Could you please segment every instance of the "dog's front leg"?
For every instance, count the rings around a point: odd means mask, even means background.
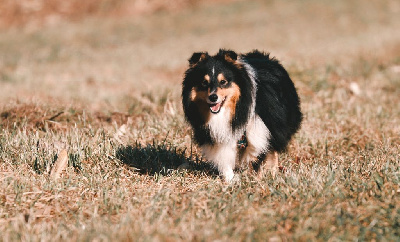
[[[229,143],[222,143],[211,145],[204,145],[201,147],[204,155],[208,159],[216,166],[219,172],[228,183],[233,179],[234,175],[233,170],[235,166],[236,156],[237,151],[236,148],[236,142],[231,142]]]

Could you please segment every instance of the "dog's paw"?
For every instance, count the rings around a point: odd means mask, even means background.
[[[234,172],[231,170],[230,171],[224,172],[223,175],[224,181],[230,183],[233,179],[235,176]]]
[[[235,184],[240,183],[241,179],[241,176],[239,174],[235,174],[231,180],[230,179],[230,184]]]
[[[232,185],[239,183],[240,183],[241,179],[241,176],[239,174],[235,174],[232,172],[229,177],[224,176],[224,180],[227,184]]]

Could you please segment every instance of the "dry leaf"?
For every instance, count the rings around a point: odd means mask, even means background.
[[[354,82],[351,82],[349,87],[351,92],[355,95],[357,96],[361,94],[361,90],[358,84]]]
[[[66,150],[64,149],[62,150],[61,150],[58,156],[58,158],[54,164],[51,171],[50,176],[53,179],[58,179],[62,171],[67,167],[68,163],[68,155]]]

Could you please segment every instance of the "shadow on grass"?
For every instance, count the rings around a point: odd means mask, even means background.
[[[125,164],[137,168],[139,173],[151,175],[159,174],[164,175],[168,175],[177,170],[182,165],[190,171],[199,172],[213,176],[218,174],[216,170],[210,164],[205,162],[198,156],[186,157],[186,149],[182,150],[165,143],[159,144],[153,141],[153,144],[147,144],[145,147],[138,143],[134,145],[122,146],[116,150],[116,157]]]

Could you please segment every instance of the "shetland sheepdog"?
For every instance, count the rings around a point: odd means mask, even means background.
[[[215,166],[226,181],[230,181],[234,176],[234,169],[248,166],[259,174],[264,170],[270,170],[274,173],[278,167],[278,153],[285,150],[290,140],[299,128],[302,120],[302,114],[300,108],[300,101],[294,85],[287,72],[276,58],[270,58],[268,54],[257,50],[244,54],[238,54],[231,50],[220,49],[216,55],[211,56],[206,52],[194,53],[189,60],[189,67],[185,72],[182,87],[182,103],[186,119],[192,127],[194,140],[201,148],[204,156]]]

